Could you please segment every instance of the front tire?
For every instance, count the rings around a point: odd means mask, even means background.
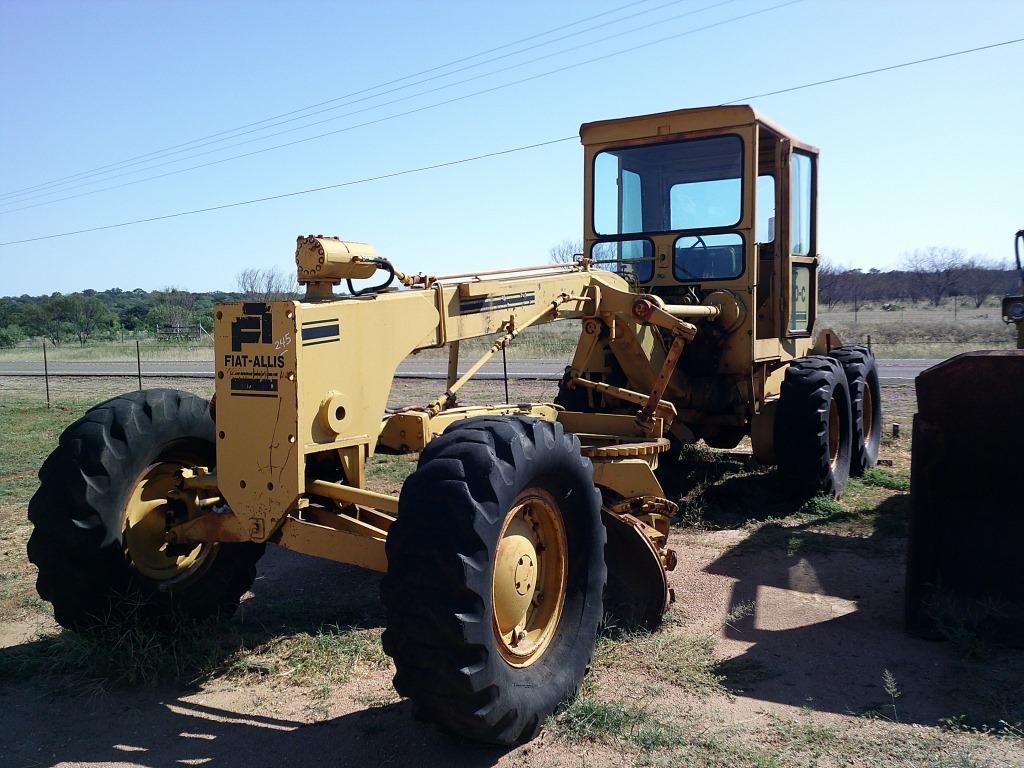
[[[845,488],[849,477],[852,445],[852,426],[850,393],[846,377],[839,363],[830,357],[814,355],[795,360],[788,367],[782,386],[775,419],[774,438],[779,470],[801,494],[839,496]]]
[[[37,592],[53,605],[55,619],[66,628],[86,631],[117,620],[131,613],[158,620],[177,614],[199,619],[216,614],[231,614],[255,578],[255,565],[265,547],[257,544],[201,544],[187,551],[168,552],[162,545],[169,491],[178,468],[197,465],[212,467],[215,462],[214,426],[206,399],[173,389],[153,389],[123,395],[95,406],[62,433],[58,445],[39,469],[40,486],[30,502],[28,516],[35,527],[28,543],[28,559],[38,567]]]
[[[396,665],[395,689],[413,700],[418,715],[462,736],[509,746],[533,737],[558,704],[577,690],[592,655],[603,610],[602,597],[607,575],[604,557],[606,534],[600,515],[601,496],[593,484],[591,462],[581,455],[579,440],[557,424],[534,419],[482,417],[456,423],[422,452],[418,467],[402,487],[398,519],[390,528],[387,543],[389,569],[381,588],[387,619],[382,643]]]

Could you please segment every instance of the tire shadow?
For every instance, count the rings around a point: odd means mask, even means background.
[[[174,698],[136,692],[106,696],[86,702],[74,697],[57,697],[34,686],[0,687],[0,704],[6,704],[5,737],[0,749],[0,763],[11,768],[60,764],[117,765],[128,764],[153,768],[178,768],[189,765],[257,768],[287,766],[357,765],[374,766],[466,766],[483,768],[494,765],[508,751],[460,741],[412,719],[408,702],[369,708],[311,724],[291,719],[268,717],[204,703],[199,696]]]
[[[250,594],[241,604],[237,620],[244,627],[254,630],[261,628],[272,634],[300,631],[315,631],[324,625],[332,625],[371,628],[383,627],[385,618],[380,598],[380,585],[382,574],[352,566],[302,555],[270,545],[258,566],[258,574]]]
[[[0,650],[0,706],[4,711],[4,736],[0,741],[0,765],[13,767],[64,764],[129,764],[158,768],[179,768],[183,765],[225,766],[416,765],[492,766],[508,751],[458,739],[414,719],[409,701],[366,707],[315,723],[251,714],[252,700],[282,698],[282,711],[288,711],[296,692],[267,678],[230,686],[203,687],[236,650],[286,634],[315,631],[326,626],[380,628],[385,620],[379,597],[380,574],[304,556],[271,546],[259,564],[258,578],[235,618],[213,628],[213,656],[205,655],[195,670],[183,669],[182,679],[194,681],[186,685],[93,687],[41,668],[33,675],[12,674],[20,660],[30,656],[45,663],[58,649],[61,635],[47,636]]]

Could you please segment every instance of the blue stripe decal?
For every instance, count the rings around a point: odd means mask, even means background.
[[[340,332],[340,326],[336,321],[334,324],[311,327],[302,327],[302,337],[303,341],[339,336]]]

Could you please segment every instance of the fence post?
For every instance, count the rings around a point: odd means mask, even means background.
[[[42,341],[42,345],[44,368],[44,376],[46,395],[47,408],[51,408],[51,403],[48,373],[48,362],[45,337]]]
[[[504,382],[505,400],[506,404],[510,404],[509,393],[508,372],[507,367],[506,346],[502,345],[502,354],[503,372]]]
[[[872,339],[870,334],[868,334],[867,337],[867,343],[868,351],[872,353]]]
[[[138,387],[140,391],[143,389],[142,383],[141,360],[141,355],[139,341],[140,340],[136,339],[137,361],[138,383]]]

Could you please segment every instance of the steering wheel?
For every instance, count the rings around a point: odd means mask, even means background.
[[[700,235],[695,236],[695,242],[685,247],[683,250],[690,250],[699,246],[705,250],[709,247]],[[683,277],[690,277],[696,280],[700,280],[701,277],[689,271],[686,267],[680,265],[676,268],[682,272]]]

